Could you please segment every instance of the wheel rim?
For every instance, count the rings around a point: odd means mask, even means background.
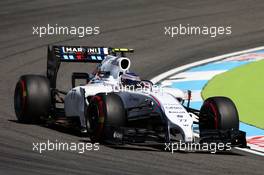
[[[15,90],[14,105],[16,114],[19,120],[21,118],[21,114],[22,116],[25,109],[25,90],[24,81],[20,81],[17,86]]]
[[[218,118],[218,114],[217,109],[213,103],[214,102],[208,101],[206,101],[201,111],[202,115],[201,114],[201,119],[202,129],[217,129],[219,127]],[[206,128],[203,128],[204,127]]]
[[[92,100],[92,101],[89,107],[89,119],[91,130],[91,139],[94,141],[99,141],[102,139],[102,135],[104,126],[104,117],[103,102],[101,97],[99,96],[95,96]]]
[[[89,120],[92,133],[93,132],[94,132],[97,127],[98,123],[97,121],[98,121],[99,112],[98,107],[96,104],[92,104],[88,107],[90,108],[89,111],[89,117],[90,115]]]

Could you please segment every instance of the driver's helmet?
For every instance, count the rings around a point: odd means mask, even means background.
[[[121,75],[121,82],[123,86],[128,86],[126,85],[133,86],[137,86],[139,85],[141,81],[140,77],[136,74],[131,72],[128,72]]]

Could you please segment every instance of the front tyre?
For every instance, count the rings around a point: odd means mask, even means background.
[[[14,96],[14,105],[16,116],[19,122],[26,123],[30,123],[37,122],[39,121],[41,116],[48,116],[51,103],[51,96],[50,87],[48,79],[44,76],[38,75],[22,75],[16,85]]]
[[[239,129],[239,118],[237,110],[234,103],[233,104],[232,100],[226,97],[211,97],[207,99],[206,99],[203,104],[200,111],[199,124],[200,133],[202,133],[207,130],[233,130],[238,131]]]
[[[107,134],[107,128],[110,127],[114,127],[116,128],[124,126],[126,121],[125,109],[122,101],[120,97],[113,93],[109,93],[111,94],[99,94],[94,96],[91,100],[88,108],[87,115],[87,121],[89,121],[90,129],[90,137],[92,142],[102,142],[105,137]]]

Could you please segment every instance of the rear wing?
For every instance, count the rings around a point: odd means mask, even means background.
[[[125,56],[125,53],[131,53],[134,51],[133,49],[123,48],[99,47],[81,46],[48,46],[48,50],[47,69],[47,78],[49,79],[51,88],[56,88],[56,85],[57,73],[59,69],[61,61],[62,62],[67,62],[86,63],[100,63],[109,55],[115,55],[120,54],[121,56]]]
[[[60,59],[60,61],[65,62],[88,62],[99,63],[103,60],[104,60],[107,55],[115,55],[118,53],[120,53],[122,57],[126,53],[131,53],[135,50],[131,49],[125,48],[116,48],[98,47],[78,46],[52,46],[52,48],[51,48],[54,53],[56,57]]]
[[[56,57],[60,59],[60,61],[65,62],[89,62],[100,63],[108,54],[109,56],[109,48],[103,47],[92,47],[74,46],[53,46],[52,49],[53,50]]]

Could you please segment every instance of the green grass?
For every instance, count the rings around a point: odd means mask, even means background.
[[[216,76],[211,80],[208,83],[204,88],[202,92],[202,97],[205,99],[212,96],[226,96],[232,99],[236,105],[239,112],[240,120],[245,123],[264,129],[264,59],[263,61],[253,62],[243,66],[233,69],[222,74]]]

